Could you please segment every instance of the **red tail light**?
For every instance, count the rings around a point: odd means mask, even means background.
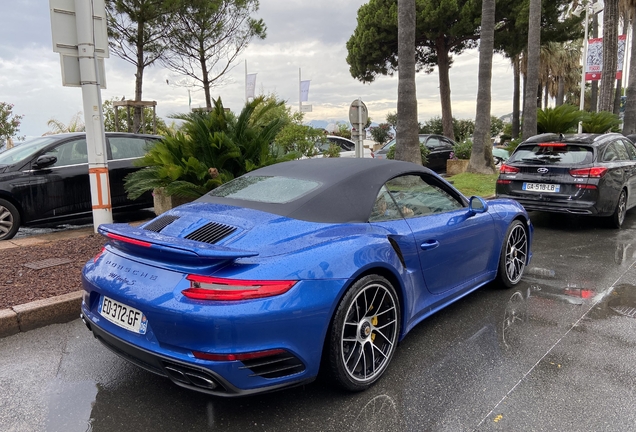
[[[520,172],[520,169],[515,167],[509,166],[511,165],[502,164],[500,167],[500,173],[503,174],[515,174]]]
[[[227,301],[234,301],[261,298],[274,296],[282,294],[288,291],[298,281],[248,280],[225,279],[195,275],[188,275],[186,279],[191,282],[191,287],[181,292],[188,298],[198,300]]]
[[[568,145],[565,143],[541,143],[537,146],[542,147],[565,147]]]
[[[579,189],[590,189],[594,190],[598,188],[597,187],[596,185],[586,184],[576,184],[576,187]]]
[[[513,182],[510,180],[506,180],[498,179],[496,183],[499,184],[510,184]]]
[[[104,246],[95,256],[93,260],[95,263],[98,260],[101,255],[105,252],[106,248]]]
[[[151,243],[134,239],[111,233],[107,233],[106,236],[109,238],[127,243],[145,247],[151,247],[152,245]]]
[[[574,177],[597,178],[601,178],[607,171],[607,167],[591,167],[593,168],[572,169],[569,171],[570,175]]]
[[[218,354],[193,351],[194,357],[200,359],[204,360],[219,361],[233,361],[240,360],[238,361],[249,360],[276,355],[285,353],[284,349],[274,349],[270,350],[246,353],[228,354]]]

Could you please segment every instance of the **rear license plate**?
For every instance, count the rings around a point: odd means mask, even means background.
[[[121,303],[105,296],[103,296],[98,309],[99,314],[106,319],[116,325],[133,332],[140,334],[145,334],[147,329],[147,320],[141,311]]]
[[[523,182],[523,190],[527,191],[536,192],[541,192],[558,193],[560,190],[560,185],[556,184],[532,183],[527,183]]]

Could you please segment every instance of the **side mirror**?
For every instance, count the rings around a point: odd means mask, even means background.
[[[488,205],[485,200],[480,197],[474,196],[472,196],[469,201],[469,211],[470,215],[473,215],[479,213],[483,213],[487,211],[488,209]]]
[[[38,169],[42,169],[50,166],[57,162],[57,157],[52,155],[41,155],[43,156],[39,156],[33,164],[33,168]]]

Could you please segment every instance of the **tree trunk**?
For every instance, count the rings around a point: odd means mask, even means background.
[[[620,114],[620,105],[622,93],[622,78],[616,79],[616,86],[614,100],[613,108],[613,112],[616,116]],[[624,25],[622,34],[624,37],[627,33],[627,25]],[[617,69],[620,67],[622,71],[624,64],[619,66],[617,62]],[[618,48],[618,41],[617,43],[617,50]],[[617,61],[618,63],[618,56]]]
[[[470,160],[467,171],[488,174],[495,174],[495,168],[492,154],[491,131],[491,98],[492,64],[494,42],[495,0],[482,0],[482,11],[479,58],[477,108],[473,144]]]
[[[202,42],[200,43],[199,60],[201,65],[202,83],[204,90],[205,97],[206,103],[206,107],[209,111],[212,107],[212,101],[210,92],[210,88],[209,73],[206,61],[205,54],[205,50]]]
[[[558,79],[558,87],[556,101],[555,103],[557,107],[563,105],[564,101],[564,97],[565,89],[564,79],[560,76]]]
[[[140,20],[137,24],[137,32],[136,55],[137,57],[135,79],[135,101],[142,101],[142,92],[144,67],[144,45],[145,41],[143,36],[144,32],[144,21]],[[142,107],[135,106],[133,112],[133,122],[132,129],[133,133],[138,133],[141,128],[142,116]]]
[[[618,16],[618,0],[605,0],[603,13],[604,17],[603,22],[603,67],[601,77],[599,96],[599,111],[604,111],[613,112],[613,99],[614,93],[613,88],[617,66],[617,40],[618,34],[617,30]]]
[[[636,36],[636,32],[632,24],[632,42],[630,56],[629,69],[628,84],[626,92],[626,100],[624,117],[623,122],[623,134],[627,135],[636,133],[636,43],[634,43],[634,39]],[[632,16],[636,16],[636,3],[632,7]]]
[[[396,143],[395,159],[407,161],[422,165],[421,153],[419,147],[418,130],[416,88],[415,77],[415,42],[416,24],[415,20],[416,12],[415,0],[398,0],[398,96],[397,107],[398,123]]]
[[[525,95],[523,115],[523,140],[537,134],[537,105],[536,92],[539,80],[538,74],[539,70],[540,50],[540,35],[541,13],[541,0],[530,0],[529,13],[528,45],[527,52],[528,57],[525,87]]]
[[[591,81],[591,89],[590,110],[592,112],[596,112],[598,105],[598,82],[598,80]],[[598,14],[593,14],[592,25],[592,38],[598,38]],[[585,62],[588,60],[586,59],[583,61]]]
[[[519,138],[520,124],[520,59],[518,54],[513,60],[513,72],[514,76],[513,81],[513,100],[512,131],[511,135],[513,139]]]
[[[619,115],[620,111],[620,104],[622,92],[622,79],[617,79],[616,81],[616,85],[614,99],[613,108],[612,112],[617,115]]]
[[[451,92],[449,74],[450,64],[449,49],[445,42],[445,38],[443,36],[436,39],[436,49],[437,53],[439,78],[442,115],[443,135],[453,140],[454,140],[454,134],[452,117],[451,96]]]

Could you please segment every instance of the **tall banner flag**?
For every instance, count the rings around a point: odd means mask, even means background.
[[[310,80],[306,80],[304,81],[300,81],[300,89],[301,99],[300,97],[301,102],[304,102],[308,101],[308,95],[310,83]]]
[[[588,51],[586,62],[586,72],[585,79],[588,81],[601,80],[603,61],[603,38],[595,38],[588,41]],[[618,53],[616,79],[622,79],[622,73],[625,55],[626,35],[618,35]]]
[[[256,79],[257,73],[252,73],[254,74],[247,74],[246,77],[246,97],[249,98],[255,98],[255,91]]]

